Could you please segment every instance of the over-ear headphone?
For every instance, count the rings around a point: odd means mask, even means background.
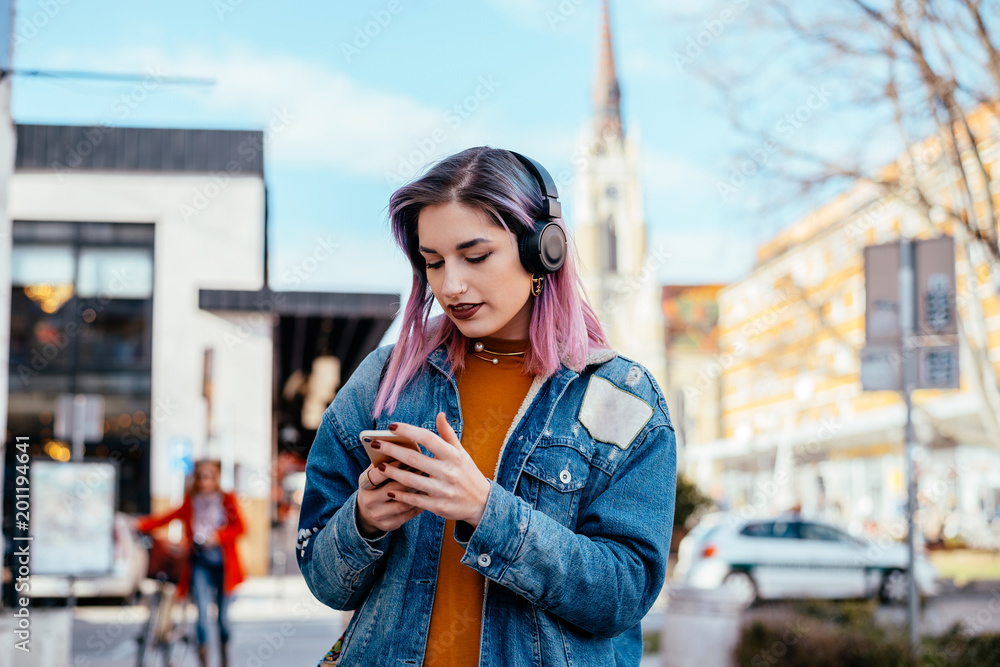
[[[510,151],[526,168],[539,185],[543,199],[541,219],[535,221],[533,230],[525,230],[518,240],[520,260],[525,269],[535,275],[542,276],[560,269],[565,260],[568,248],[566,236],[562,228],[552,220],[562,216],[558,193],[553,179],[546,169],[538,162],[526,156]]]

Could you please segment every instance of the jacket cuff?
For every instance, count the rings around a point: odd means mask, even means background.
[[[388,532],[373,540],[369,540],[363,537],[358,530],[356,520],[357,491],[356,490],[333,516],[331,530],[322,531],[316,536],[318,540],[313,549],[313,554],[326,553],[333,553],[332,549],[336,549],[345,563],[351,568],[357,571],[363,570],[384,555],[392,534]]]
[[[499,485],[494,480],[490,480],[491,487],[485,510],[478,526],[468,535],[471,525],[456,521],[455,537],[466,549],[461,562],[479,572],[489,579],[499,582],[507,568],[515,560],[528,531],[531,509],[527,503]],[[467,537],[467,542],[463,541],[461,537]]]

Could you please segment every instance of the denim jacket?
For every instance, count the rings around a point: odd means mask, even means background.
[[[569,665],[586,666],[639,665],[642,649],[640,622],[656,598],[664,582],[672,531],[676,476],[676,442],[665,399],[650,373],[641,365],[609,350],[592,351],[580,374],[563,365],[549,378],[536,377],[504,439],[482,520],[476,528],[458,521],[453,536],[464,549],[462,563],[485,576],[486,588],[482,614],[479,666]],[[298,563],[312,594],[331,608],[355,611],[345,633],[339,665],[420,666],[428,652],[447,650],[447,646],[426,646],[445,520],[426,511],[378,539],[367,540],[358,533],[355,515],[358,476],[370,463],[357,435],[372,426],[372,410],[381,372],[393,346],[387,344],[368,355],[325,411],[308,459],[296,550]],[[443,410],[460,439],[463,429],[457,386],[444,347],[439,347],[404,392],[395,411],[378,417],[375,428],[384,429],[391,421],[414,424],[436,432],[435,415]]]

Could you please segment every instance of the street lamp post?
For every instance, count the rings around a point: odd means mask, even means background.
[[[901,357],[902,361],[902,392],[906,408],[904,454],[905,458],[907,499],[906,511],[907,529],[907,581],[908,587],[907,598],[909,637],[912,655],[917,656],[919,649],[919,620],[918,601],[915,574],[915,533],[916,485],[914,463],[914,435],[912,419],[912,391],[916,387],[917,361],[914,338],[916,318],[913,257],[913,245],[910,239],[901,238],[899,246],[900,257],[898,278]]]
[[[918,597],[915,572],[917,489],[914,458],[916,443],[912,419],[912,392],[916,389],[946,389],[959,387],[959,352],[957,341],[956,291],[953,241],[949,236],[923,240],[900,239],[898,243],[865,247],[865,313],[866,345],[861,354],[861,378],[863,391],[896,391],[902,395],[905,405],[904,455],[906,472],[907,570],[907,614],[911,652],[918,656],[920,645]]]

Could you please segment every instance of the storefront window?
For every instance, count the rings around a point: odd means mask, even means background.
[[[47,222],[14,221],[13,229],[8,431],[11,436],[29,436],[33,456],[67,460],[72,445],[56,433],[60,395],[95,394],[104,398],[103,436],[85,443],[85,458],[111,458],[119,464],[119,506],[124,512],[148,512],[149,448],[150,439],[153,264],[153,226],[148,224]],[[7,445],[8,455],[16,449]]]
[[[79,264],[79,273],[76,283],[78,296],[82,298],[103,297],[116,300],[123,299],[147,299],[152,297],[152,251],[147,248],[89,248],[85,247],[80,249]]]

